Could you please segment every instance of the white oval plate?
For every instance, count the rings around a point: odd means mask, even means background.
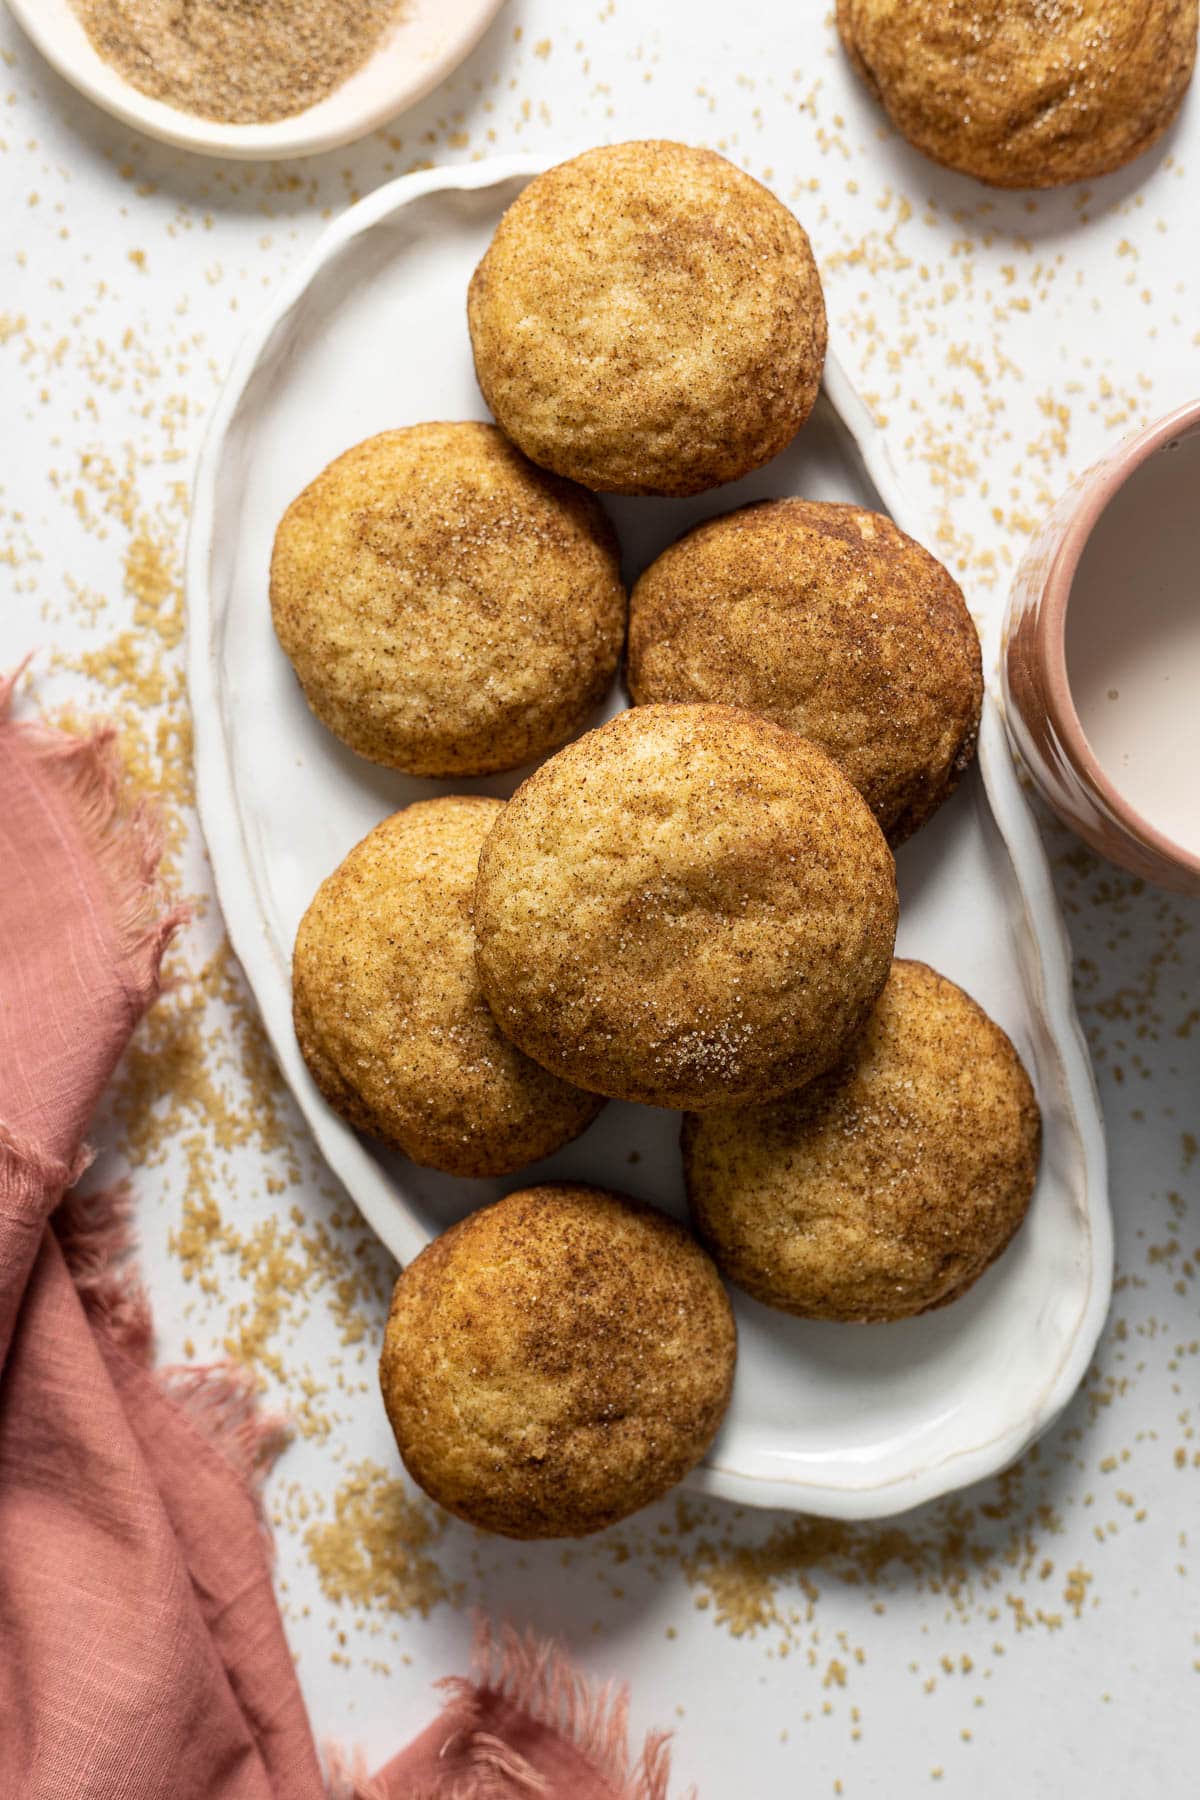
[[[356,1136],[319,1097],[296,1047],[290,1016],[290,951],[298,920],[320,881],[379,818],[417,797],[452,790],[511,792],[516,776],[453,784],[418,781],[359,761],[313,720],[271,629],[266,586],[274,528],[288,501],[338,452],[378,430],[420,420],[483,417],[464,318],[467,281],[501,213],[537,169],[525,160],[510,159],[410,176],[378,191],[333,225],[237,357],[200,458],[188,558],[189,654],[200,809],[230,935],[251,982],[282,1067],[327,1159],[375,1230],[403,1263],[444,1226],[509,1188],[549,1176],[590,1180],[641,1195],[685,1217],[675,1114],[611,1103],[579,1141],[509,1182],[469,1181],[428,1173]],[[1062,1410],[1085,1371],[1108,1305],[1112,1258],[1102,1129],[1085,1048],[1073,1010],[1067,945],[1039,839],[1019,788],[994,701],[988,700],[982,729],[981,769],[899,855],[902,953],[922,957],[965,986],[1011,1034],[1034,1077],[1045,1118],[1044,1158],[1030,1217],[1010,1249],[965,1299],[925,1318],[889,1326],[851,1327],[796,1321],[736,1296],[741,1354],[731,1411],[693,1486],[740,1501],[859,1519],[894,1513],[998,1470],[1018,1455]],[[821,405],[787,453],[743,482],[689,501],[615,500],[611,508],[632,575],[691,522],[759,496],[795,493],[881,504],[918,538],[925,537],[868,411],[831,355]]]
[[[260,124],[227,123],[201,117],[141,93],[98,53],[69,0],[8,0],[10,11],[43,56],[62,77],[95,104],[143,134],[181,148],[236,160],[281,159],[315,154],[349,144],[385,124],[424,97],[466,58],[499,10],[503,0],[406,0],[402,16],[371,57],[340,86],[311,108],[283,119]]]

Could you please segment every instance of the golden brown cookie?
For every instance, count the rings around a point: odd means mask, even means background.
[[[791,213],[767,189],[712,151],[647,140],[594,149],[535,178],[509,207],[470,285],[468,316],[479,384],[498,422],[533,461],[595,489],[630,494],[686,495],[735,479],[781,452],[806,419],[816,399],[825,355],[826,319],[821,286],[806,234]]]
[[[593,496],[532,466],[490,423],[426,423],[373,436],[336,459],[291,504],[276,532],[269,594],[275,630],[315,714],[350,748],[373,761],[423,776],[474,774],[516,767],[557,747],[578,729],[613,679],[623,639],[626,605],[615,536]]]
[[[503,803],[482,797],[457,797],[417,803],[379,824],[323,883],[300,924],[293,958],[293,1011],[297,1038],[309,1070],[326,1100],[352,1125],[404,1151],[417,1163],[466,1177],[507,1174],[549,1154],[583,1130],[600,1109],[597,1099],[555,1078],[500,1035],[480,989],[475,965],[472,905],[479,849]]]
[[[699,525],[663,553],[637,580],[631,602],[627,679],[635,702],[722,702],[758,712],[812,740],[836,760],[859,790],[893,845],[907,838],[951,792],[974,752],[983,689],[978,638],[960,590],[943,565],[885,517],[856,506],[794,499],[758,502]]]
[[[947,1303],[962,1294],[1004,1249],[1024,1218],[1034,1187],[1040,1151],[1040,1114],[1030,1081],[1008,1037],[962,989],[919,962],[898,960],[872,1016],[841,1069],[769,1106],[687,1117],[682,1136],[687,1189],[696,1229],[726,1276],[764,1303],[804,1317],[867,1322],[902,1318]]]
[[[547,1185],[514,1192],[448,1230],[421,1253],[396,1282],[379,1371],[385,1407],[408,1473],[442,1506],[484,1529],[517,1538],[577,1537],[604,1528],[662,1496],[702,1459],[726,1411],[734,1370],[737,1338],[730,1305],[710,1259],[683,1228],[644,1204],[588,1186]]]
[[[492,830],[481,854],[475,911],[481,983],[502,1030],[545,1067],[578,1085],[623,1099],[697,1109],[765,1099],[807,1081],[836,1062],[869,1010],[889,971],[897,914],[894,862],[869,809],[830,758],[797,735],[734,707],[651,707],[631,709],[566,748],[525,781]]]
[[[1117,169],[1151,147],[1173,120],[1189,84],[1196,54],[1197,0],[837,0],[837,24],[849,57],[905,139],[938,162],[1000,187],[1045,188],[1095,178]]]

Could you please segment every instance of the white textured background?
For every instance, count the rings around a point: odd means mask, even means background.
[[[210,899],[174,954],[179,983],[145,1030],[99,1132],[106,1173],[131,1173],[163,1357],[243,1355],[299,1428],[269,1487],[287,1624],[316,1725],[382,1757],[429,1718],[433,1677],[464,1665],[472,1603],[561,1633],[595,1673],[633,1679],[635,1723],[677,1726],[676,1773],[704,1797],[951,1793],[1191,1797],[1200,1742],[1200,1627],[1190,1541],[1199,1489],[1197,1271],[1200,1233],[1200,908],[1143,889],[1051,827],[1049,841],[1077,955],[1077,990],[1107,1113],[1118,1243],[1118,1293],[1095,1368],[1065,1420],[1018,1472],[888,1527],[852,1531],[712,1505],[662,1508],[582,1548],[520,1550],[442,1523],[400,1488],[371,1368],[389,1272],[329,1188],[264,1052]],[[1194,395],[1200,385],[1200,99],[1150,156],[1110,180],[1038,199],[993,193],[930,166],[890,135],[839,57],[831,22],[817,3],[514,0],[450,84],[387,133],[312,163],[226,168],[137,141],[66,90],[1,14],[0,412],[0,660],[40,646],[33,686],[44,705],[115,714],[141,780],[163,794],[181,886],[202,897],[210,882],[190,803],[178,577],[191,465],[206,411],[240,334],[324,220],[395,172],[514,149],[555,153],[622,136],[671,135],[717,146],[777,189],[809,228],[854,367],[942,527],[941,549],[979,608],[998,607],[1032,522],[1110,438]],[[362,1599],[337,1598],[338,1563]]]

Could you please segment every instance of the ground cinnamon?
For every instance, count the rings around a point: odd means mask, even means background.
[[[403,11],[403,0],[71,0],[95,48],[127,81],[149,96],[197,115],[224,122],[263,123],[301,113],[340,86],[374,51]]]

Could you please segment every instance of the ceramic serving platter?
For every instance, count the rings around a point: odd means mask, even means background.
[[[537,168],[511,159],[409,176],[374,193],[331,227],[240,352],[218,406],[199,466],[188,561],[189,653],[200,807],[222,908],[286,1077],[327,1159],[372,1227],[403,1263],[453,1220],[532,1178],[584,1179],[640,1195],[684,1217],[677,1114],[611,1103],[579,1141],[507,1182],[454,1179],[427,1172],[357,1136],[326,1106],[308,1076],[291,1032],[289,964],[295,926],[319,883],[378,820],[414,799],[456,790],[509,794],[520,776],[451,783],[419,781],[359,761],[313,720],[271,630],[266,584],[274,528],[288,502],[335,454],[376,431],[422,420],[487,416],[474,380],[465,316],[466,284],[501,214]],[[1045,1119],[1044,1158],[1029,1219],[1009,1250],[965,1299],[922,1320],[856,1328],[792,1320],[736,1295],[741,1354],[730,1413],[693,1487],[742,1502],[859,1519],[891,1514],[985,1476],[1012,1461],[1062,1410],[1085,1371],[1106,1311],[1112,1278],[1103,1135],[1086,1051],[1072,1007],[1068,947],[1039,839],[1016,778],[994,701],[986,702],[979,765],[933,822],[899,852],[900,954],[923,958],[964,986],[1010,1033],[1034,1078]],[[687,525],[753,498],[795,494],[883,508],[916,537],[931,541],[866,407],[831,353],[820,405],[789,451],[743,482],[687,501],[615,500],[610,504],[631,578]],[[996,621],[981,617],[987,667],[995,666]],[[596,721],[628,703],[618,689]]]

